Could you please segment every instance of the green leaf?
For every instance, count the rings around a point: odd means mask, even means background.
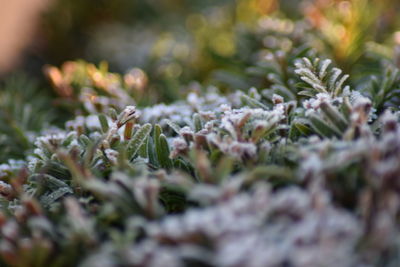
[[[180,169],[183,170],[188,173],[191,173],[191,169],[188,163],[184,160],[180,158],[178,158],[173,160],[173,164],[174,168]]]
[[[148,137],[147,146],[147,153],[149,161],[150,164],[157,167],[159,166],[157,159],[157,155],[156,155],[154,142],[152,137],[150,136]]]
[[[158,158],[158,153],[160,152],[158,152],[160,145],[159,136],[161,135],[162,131],[162,129],[160,125],[159,124],[155,124],[154,126],[153,135],[155,148],[157,156],[157,160]]]
[[[80,135],[78,139],[80,143],[84,146],[87,146],[93,142],[85,135],[83,134],[81,135]]]
[[[48,161],[42,168],[40,171],[41,172],[45,172],[49,175],[61,180],[70,180],[71,178],[71,174],[67,168],[62,164],[56,161]]]
[[[103,133],[106,133],[109,129],[109,127],[106,116],[103,114],[99,114],[98,117],[101,127]]]
[[[164,119],[165,123],[175,131],[177,135],[180,135],[180,131],[181,129],[179,125],[171,121],[172,120],[165,119],[165,121]]]
[[[112,120],[116,121],[118,118],[118,114],[114,108],[110,108],[109,111],[109,116],[110,116]]]
[[[201,119],[199,114],[195,113],[193,116],[193,122],[195,130],[195,132],[197,132],[201,130],[203,128]]]
[[[148,136],[140,147],[138,153],[140,157],[144,158],[148,158],[147,147],[148,140],[150,136]]]
[[[71,144],[71,143],[76,137],[76,135],[74,134],[69,133],[68,135],[62,143],[62,146],[66,147]]]
[[[159,134],[158,137],[156,135],[155,137],[157,141],[156,141],[155,145],[158,161],[161,167],[168,169],[171,169],[173,165],[171,160],[169,157],[170,152],[168,143],[165,135],[163,134]]]
[[[331,126],[325,121],[318,116],[314,114],[312,114],[309,116],[309,120],[312,127],[318,134],[324,137],[328,137],[329,138],[334,136],[339,137],[341,136],[341,134],[338,130]]]
[[[227,178],[232,171],[234,166],[234,159],[228,156],[225,156],[220,159],[216,167],[216,171],[215,176],[220,182]]]
[[[89,167],[96,155],[97,150],[102,142],[104,140],[100,138],[95,142],[91,143],[87,145],[83,156],[83,162],[85,167]]]
[[[314,97],[314,93],[313,93],[310,91],[304,90],[299,92],[298,91],[298,95],[306,96],[310,97]]]
[[[40,199],[41,204],[45,207],[49,207],[58,200],[68,194],[72,194],[73,193],[71,189],[68,187],[61,187],[54,191],[49,194],[41,196]]]
[[[347,121],[348,122],[350,118],[352,110],[352,106],[351,105],[348,97],[346,95],[343,99],[343,104],[341,106],[341,112],[344,116]]]
[[[54,190],[58,189],[62,187],[69,187],[66,183],[59,179],[54,177],[54,176],[47,174],[34,174],[29,177],[30,182],[31,181],[35,181],[43,185],[44,185],[50,189]]]
[[[276,165],[268,165],[266,166],[259,166],[255,168],[250,172],[247,174],[245,182],[248,183],[253,182],[257,180],[267,180],[271,181],[274,185],[290,183],[294,181],[294,177],[292,171],[288,168]]]
[[[130,140],[127,146],[127,153],[128,159],[133,160],[139,150],[140,147],[144,144],[152,129],[152,125],[148,123],[144,125],[134,134],[132,140]]]
[[[293,121],[293,126],[301,133],[306,136],[310,135],[311,133],[312,135],[312,129],[306,125],[306,124],[299,121],[295,121],[294,123]]]
[[[348,125],[347,121],[345,119],[336,108],[329,103],[325,102],[322,102],[320,106],[321,110],[332,123],[334,125],[342,132],[343,132],[347,129]]]
[[[241,95],[241,100],[249,106],[255,108],[260,108],[266,110],[269,108],[263,104],[259,101],[246,95]]]

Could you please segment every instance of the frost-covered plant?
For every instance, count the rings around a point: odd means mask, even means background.
[[[50,68],[47,73],[59,95],[77,104],[73,110],[75,117],[58,126],[43,129],[23,128],[27,143],[21,160],[12,160],[10,155],[0,166],[0,265],[11,266],[296,266],[399,266],[400,158],[400,116],[398,104],[398,70],[394,65],[386,66],[382,73],[371,79],[369,75],[361,81],[344,74],[330,59],[320,59],[304,40],[306,25],[288,24],[290,28],[280,27],[282,20],[259,21],[274,38],[263,41],[272,46],[260,52],[265,57],[248,71],[252,77],[262,74],[268,81],[268,87],[241,90],[212,87],[188,87],[179,101],[145,106],[135,105],[137,87],[142,73],[137,70],[124,77],[86,63],[69,63],[60,69]],[[0,107],[6,111],[13,110],[2,101]],[[24,120],[31,118],[31,113],[23,113]]]

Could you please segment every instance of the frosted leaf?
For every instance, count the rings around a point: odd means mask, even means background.
[[[311,200],[307,193],[297,188],[293,187],[280,191],[278,191],[270,204],[272,212],[276,212],[288,214],[292,216],[297,216],[295,217],[303,216],[307,211],[309,209],[311,204]]]
[[[275,104],[283,103],[284,102],[284,98],[281,96],[277,94],[273,94],[272,98],[272,102]]]
[[[38,159],[34,157],[30,157],[28,160],[28,166],[27,164],[28,169],[30,172],[34,172],[36,169],[39,163],[39,159]]]
[[[12,190],[12,186],[11,185],[4,182],[0,180],[0,195],[5,196],[9,196],[7,195],[11,194]],[[1,172],[0,174],[1,176]]]
[[[194,133],[194,132],[190,127],[186,126],[180,129],[180,134],[185,135],[193,135]]]
[[[335,88],[334,90],[335,92],[339,92],[339,91],[342,87],[344,83],[349,77],[349,75],[345,74],[347,75],[345,75],[335,84]]]
[[[106,148],[104,152],[105,154],[108,159],[112,164],[116,164],[118,159],[119,154],[118,151],[108,148],[107,150]]]
[[[295,73],[302,76],[301,78],[307,78],[307,81],[311,84],[315,83],[320,85],[320,80],[310,69],[306,68],[299,68],[295,70]]]
[[[253,98],[257,100],[261,100],[261,96],[258,92],[258,90],[254,87],[253,87],[249,89],[249,93],[248,94],[253,97]]]
[[[321,64],[320,70],[318,76],[322,79],[326,76],[327,72],[327,70],[332,61],[329,59],[325,59]]]
[[[187,153],[189,148],[187,142],[183,139],[179,137],[178,138],[174,138],[172,142],[172,150],[170,154],[171,159],[172,158],[175,158],[182,154],[186,154]]]
[[[65,139],[66,135],[64,132],[57,132],[59,133],[50,134],[43,136],[37,137],[35,143],[34,143],[38,148],[45,149],[56,149],[61,146],[62,141]]]
[[[335,88],[335,84],[340,75],[341,75],[342,71],[342,70],[337,68],[333,68],[332,70],[333,74],[330,76],[329,81],[329,87],[331,88]]]
[[[331,96],[327,93],[319,93],[313,98],[311,98],[303,101],[303,107],[307,110],[312,110],[316,111],[319,110],[320,106],[323,102],[334,103],[332,102],[337,102],[341,103],[342,102],[342,98],[331,98]]]

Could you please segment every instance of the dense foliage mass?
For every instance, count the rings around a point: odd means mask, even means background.
[[[340,8],[324,7],[323,1],[307,6],[307,16],[296,21],[285,18],[283,14],[260,17],[256,28],[236,37],[242,45],[247,44],[246,57],[232,56],[230,63],[241,67],[240,73],[217,71],[211,80],[216,86],[194,82],[166,95],[158,94],[150,75],[136,67],[123,74],[111,73],[104,62],[98,66],[82,61],[69,61],[59,67],[47,66],[44,71],[55,93],[46,95],[26,78],[16,76],[1,84],[0,101],[0,161],[0,266],[307,266],[396,266],[400,264],[399,223],[400,201],[400,40],[376,43],[371,37],[372,20],[386,14],[380,1],[371,7],[364,0],[335,2]],[[337,47],[340,33],[346,42]],[[164,99],[170,103],[155,103],[154,99]],[[347,13],[357,20],[345,21]],[[369,16],[362,15],[366,8],[371,11]],[[382,32],[377,41],[387,38]],[[387,25],[389,37],[394,35]]]

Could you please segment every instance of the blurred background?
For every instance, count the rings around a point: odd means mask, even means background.
[[[244,69],[255,56],[255,52],[268,46],[267,36],[261,34],[263,18],[274,17],[296,21],[305,20],[310,28],[315,29],[315,47],[322,50],[327,50],[341,67],[349,72],[360,59],[368,42],[385,43],[394,42],[393,34],[399,27],[399,20],[396,11],[399,7],[399,1],[391,0],[353,0],[349,1],[329,0],[168,0],[99,0],[95,2],[78,0],[0,0],[0,33],[2,37],[0,43],[0,71],[3,77],[17,70],[26,72],[41,79],[43,66],[47,64],[59,66],[65,61],[83,59],[96,64],[104,60],[108,62],[111,71],[124,72],[133,67],[142,69],[158,89],[161,99],[167,101],[174,100],[170,91],[191,81],[220,83],[243,88],[249,85],[241,78]]]
[[[217,69],[231,68],[241,72],[241,66],[234,64],[236,60],[249,58],[249,53],[254,51],[251,43],[242,44],[242,35],[254,30],[260,16],[271,14],[279,8],[277,2],[270,0],[143,0],[117,0],[113,1],[99,0],[95,4],[91,1],[49,0],[19,0],[13,1],[1,0],[2,11],[11,19],[0,19],[3,25],[1,31],[2,36],[12,36],[12,41],[2,40],[1,67],[2,72],[18,69],[40,76],[44,64],[58,65],[68,60],[83,59],[95,63],[106,60],[113,71],[123,72],[133,67],[141,68],[152,76],[152,81],[163,79],[163,86],[171,87],[176,81],[185,82],[196,80],[202,81],[210,78],[210,73]],[[298,1],[282,1],[291,2],[291,6]],[[298,12],[294,7],[293,14]]]

